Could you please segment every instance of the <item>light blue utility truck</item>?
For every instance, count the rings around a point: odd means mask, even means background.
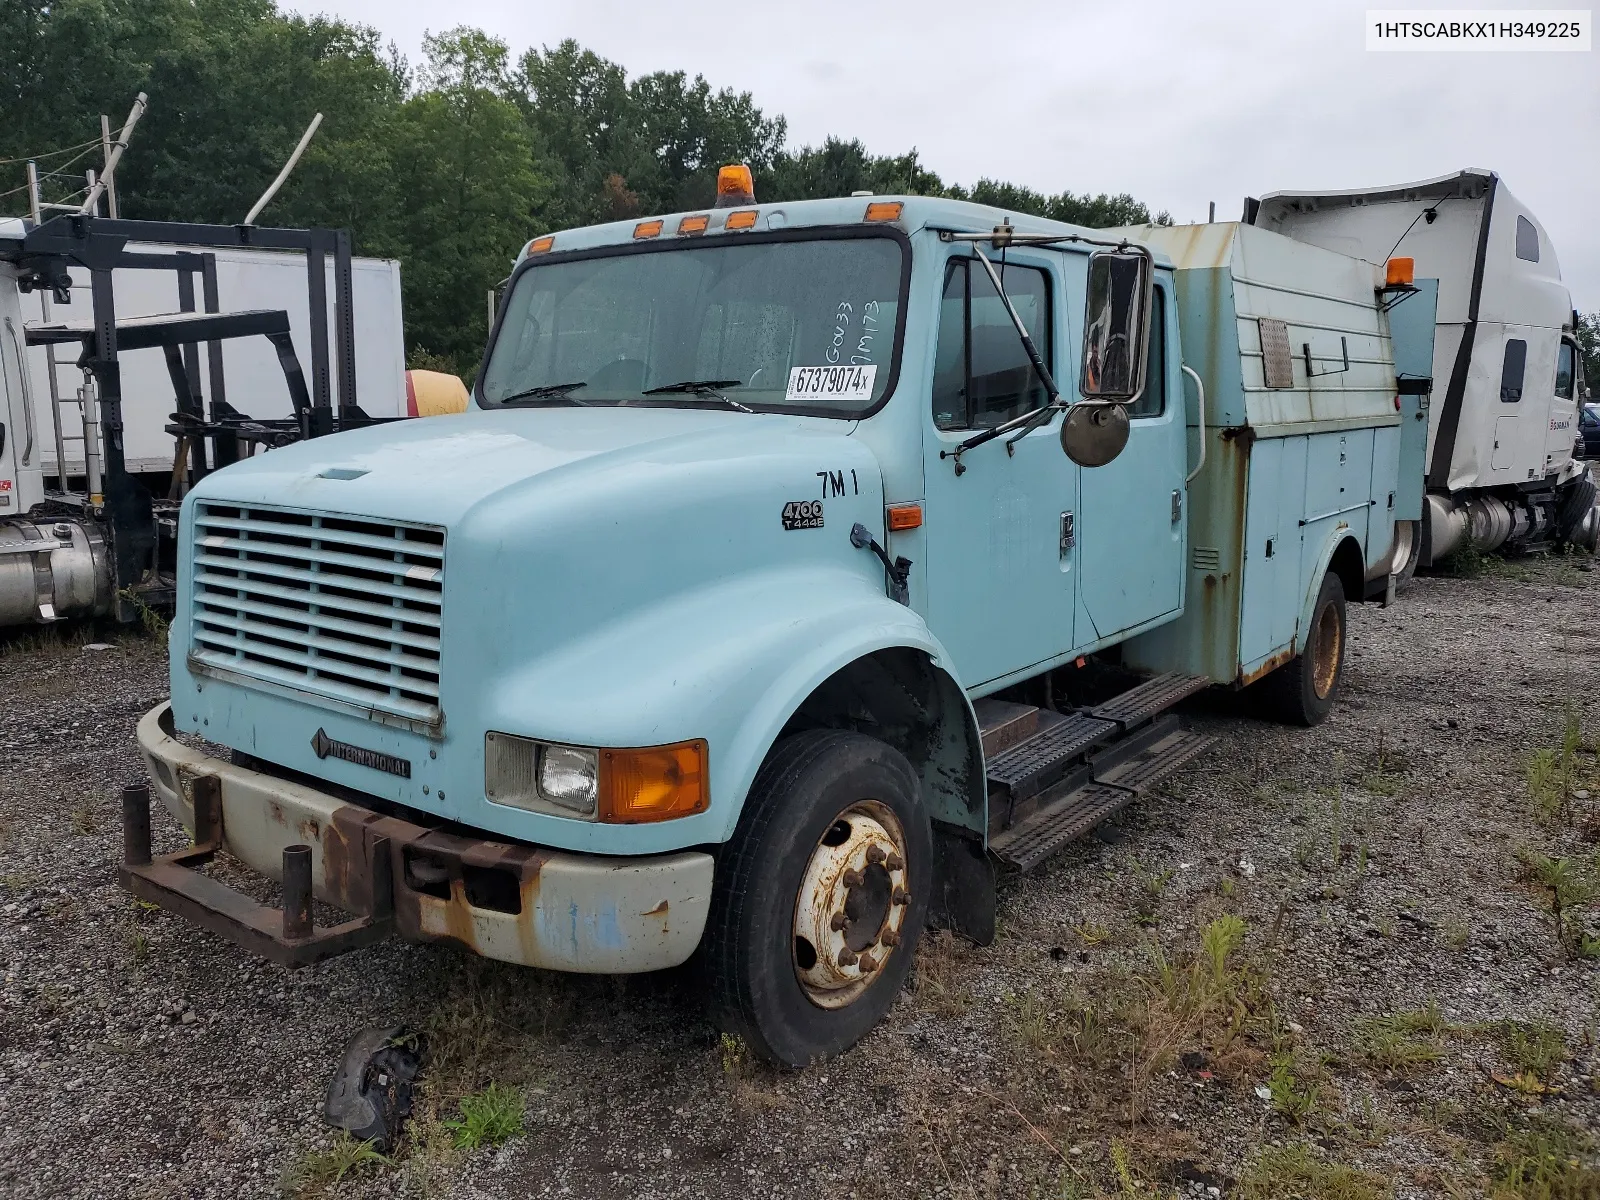
[[[1354,259],[1236,223],[1096,232],[940,198],[868,197],[762,205],[739,169],[723,171],[715,208],[538,237],[518,257],[467,414],[338,434],[275,450],[208,476],[184,502],[178,608],[171,629],[171,698],[139,725],[151,781],[125,790],[125,883],[135,892],[276,961],[300,965],[393,933],[532,967],[613,974],[697,963],[717,1020],[770,1060],[794,1066],[847,1049],[887,1011],[930,920],[983,942],[993,937],[996,861],[1024,870],[1121,809],[1206,745],[1167,710],[1204,687],[1259,685],[1289,720],[1315,723],[1336,699],[1346,644],[1345,604],[1382,594],[1394,569],[1394,524],[1420,517],[1425,395],[1396,386],[1402,314],[1417,338],[1432,339],[1432,292]],[[282,884],[282,907],[260,905],[201,869],[220,850]],[[150,786],[193,845],[151,858]],[[313,898],[345,912],[339,924],[313,920]]]

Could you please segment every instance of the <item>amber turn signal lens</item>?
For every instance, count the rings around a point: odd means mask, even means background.
[[[534,239],[527,244],[526,251],[529,255],[547,252],[552,249],[554,240],[553,235]]]
[[[864,219],[868,221],[894,221],[900,218],[903,208],[903,202],[875,202],[867,206]]]
[[[663,229],[663,221],[659,219],[638,222],[633,231],[633,238],[647,238],[659,236]]]
[[[912,530],[920,527],[923,522],[923,514],[920,504],[892,505],[887,510],[887,525],[890,532]]]
[[[1410,257],[1388,259],[1386,270],[1386,286],[1408,286],[1413,283],[1414,275],[1414,259]]]
[[[599,821],[611,823],[644,823],[681,817],[705,811],[709,803],[709,780],[707,766],[707,743],[701,739],[664,746],[636,749],[602,749],[599,770]]]
[[[717,195],[722,196],[728,195],[737,196],[753,196],[753,177],[749,167],[741,164],[724,165],[719,169],[717,181]]]
[[[683,217],[678,224],[677,231],[679,235],[702,233],[706,231],[709,221],[709,216],[705,214]]]
[[[751,229],[756,225],[758,217],[757,210],[747,209],[730,212],[725,222],[725,228],[731,230]]]

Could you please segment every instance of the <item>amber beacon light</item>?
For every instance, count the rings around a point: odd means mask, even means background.
[[[1393,287],[1403,287],[1412,286],[1414,279],[1414,259],[1410,257],[1397,257],[1388,260],[1386,266],[1386,286]]]
[[[717,196],[714,208],[724,208],[746,206],[755,203],[752,174],[748,166],[741,164],[730,164],[720,168],[717,179]]]

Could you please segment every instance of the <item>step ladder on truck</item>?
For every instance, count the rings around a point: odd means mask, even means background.
[[[278,962],[304,963],[394,934],[536,967],[603,974],[655,970],[698,959],[713,1016],[770,1061],[796,1066],[848,1049],[885,1014],[930,919],[982,943],[994,938],[995,865],[1025,870],[1129,804],[1206,747],[1170,710],[1203,687],[1260,685],[1289,720],[1315,724],[1336,700],[1347,641],[1345,604],[1384,594],[1399,520],[1415,520],[1422,493],[1416,398],[1397,390],[1391,310],[1433,303],[1427,282],[1236,224],[1097,232],[948,199],[882,196],[761,205],[741,168],[725,169],[708,209],[541,235],[520,251],[467,413],[446,423],[373,427],[294,445],[206,477],[185,501],[169,701],[139,724],[150,781],[126,789],[126,886]],[[264,907],[203,873],[218,851],[283,882],[283,911]],[[151,859],[150,792],[194,835],[191,849]],[[350,915],[332,928],[311,923],[313,897]]]

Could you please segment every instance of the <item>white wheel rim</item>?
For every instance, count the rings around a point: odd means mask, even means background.
[[[812,853],[797,895],[793,926],[793,959],[797,977],[809,1000],[823,1008],[841,1008],[853,1002],[875,981],[899,945],[910,898],[904,835],[898,819],[884,804],[868,800],[851,805],[832,822]]]

